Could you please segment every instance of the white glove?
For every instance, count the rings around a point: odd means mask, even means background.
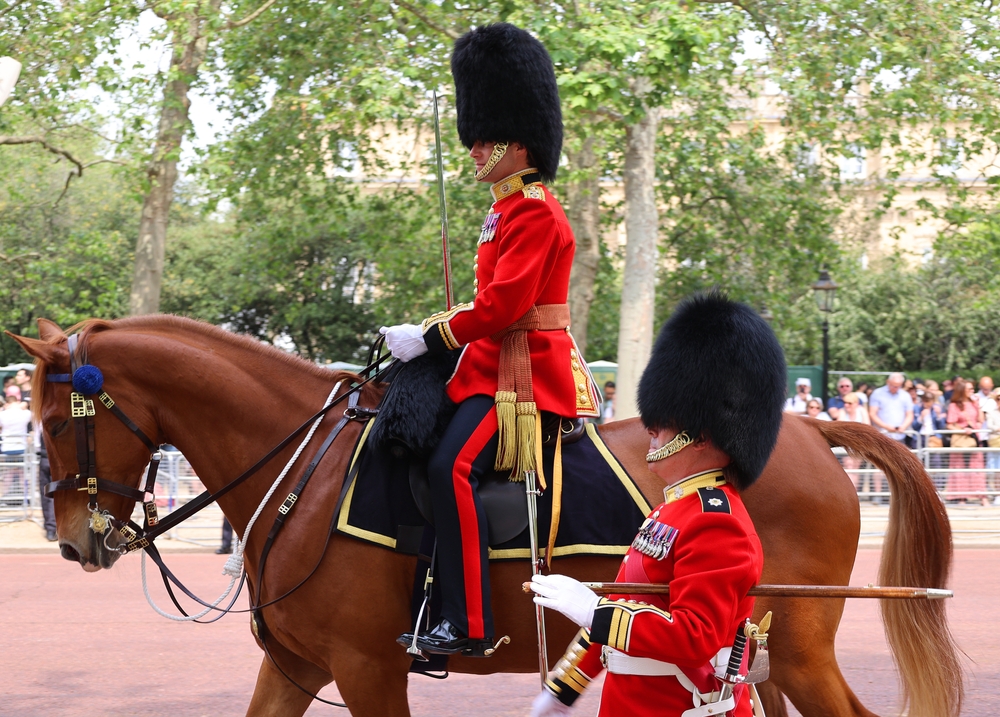
[[[575,579],[560,574],[544,575],[539,574],[533,577],[530,586],[535,595],[534,602],[538,605],[560,612],[577,625],[587,628],[591,627],[595,610],[600,599],[594,592]]]
[[[380,333],[386,337],[386,344],[393,356],[404,363],[427,352],[428,348],[423,338],[421,327],[413,324],[403,324],[390,327],[380,327]]]
[[[562,717],[570,715],[572,708],[562,703],[547,689],[543,689],[534,700],[532,704],[531,717]]]
[[[2,57],[0,60],[0,106],[2,106],[10,95],[18,79],[22,64],[11,57]]]

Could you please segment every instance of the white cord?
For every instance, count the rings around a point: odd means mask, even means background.
[[[197,614],[188,616],[183,616],[170,614],[159,608],[153,600],[149,592],[147,584],[146,567],[147,550],[143,550],[141,565],[141,574],[143,591],[148,603],[161,616],[171,620],[181,622],[197,620],[206,615],[217,606],[229,595],[233,588],[238,576],[231,576],[229,585],[216,601],[212,603],[211,607],[207,607],[201,612]]]
[[[155,604],[148,590],[146,575],[146,551],[143,550],[141,572],[143,591],[150,606],[161,616],[176,621],[191,621],[199,619],[204,616],[225,599],[231,591],[237,579],[242,575],[244,567],[243,554],[246,539],[262,510],[310,441],[325,416],[320,416],[315,420],[293,455],[262,499],[258,507],[248,523],[242,541],[237,534],[236,546],[223,568],[222,574],[230,576],[230,584],[219,598],[203,611],[195,615],[185,617],[171,614],[164,611]],[[325,402],[324,409],[330,405],[342,385],[342,381],[338,381]]]

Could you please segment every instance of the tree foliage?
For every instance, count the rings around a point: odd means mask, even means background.
[[[1000,29],[987,3],[953,0],[928,5],[914,0],[711,3],[625,3],[489,0],[474,7],[451,0],[350,0],[336,4],[278,0],[256,16],[256,1],[222,5],[206,24],[207,58],[195,82],[232,116],[232,122],[190,171],[175,200],[164,273],[163,309],[227,325],[294,348],[317,360],[354,358],[380,324],[418,319],[444,306],[432,165],[429,90],[450,91],[449,58],[452,40],[474,24],[505,19],[532,29],[552,51],[563,98],[569,158],[552,190],[564,199],[582,178],[620,182],[626,152],[625,129],[653,106],[661,111],[656,157],[660,257],[656,314],[661,320],[682,296],[718,284],[752,305],[769,307],[791,362],[817,362],[820,322],[808,288],[824,263],[843,286],[833,324],[834,364],[869,368],[965,369],[996,363],[985,336],[994,328],[1000,235],[992,209],[1000,182],[984,173],[997,152]],[[162,17],[141,35],[147,45],[183,31],[183,18],[207,4],[168,0],[143,5],[126,0],[62,4],[39,1],[0,9],[0,52],[28,59],[17,91],[0,114],[0,310],[4,328],[29,333],[40,314],[68,324],[91,315],[115,317],[127,311],[128,277],[163,87],[177,77],[171,69],[136,67],[130,43],[150,6]],[[893,259],[861,271],[855,247],[842,244],[844,208],[861,192],[879,191],[878,213],[902,199],[899,181],[926,166],[947,199],[919,207],[944,223],[932,261],[916,269]],[[458,300],[471,299],[471,258],[489,194],[473,182],[447,97],[441,103],[455,283]],[[598,260],[588,358],[615,359],[623,255],[602,245]],[[783,140],[777,142],[747,116],[746,103],[767,80],[783,90]],[[842,180],[836,158],[861,147],[879,161],[863,187]],[[756,63],[737,57],[747,30],[757,29],[768,56]],[[603,197],[604,228],[621,219],[624,208]],[[2,146],[2,137],[38,136],[46,143]],[[803,163],[803,148],[823,145],[822,162]],[[588,166],[574,165],[586,141],[597,150]],[[980,175],[966,178],[951,168],[961,157]],[[20,356],[4,338],[0,358]],[[387,137],[398,153],[384,153]]]

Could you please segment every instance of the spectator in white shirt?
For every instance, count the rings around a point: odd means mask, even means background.
[[[18,456],[24,454],[28,446],[28,438],[31,428],[31,412],[25,408],[19,398],[8,394],[3,410],[0,410],[0,454],[7,456]]]
[[[905,432],[912,427],[914,409],[912,400],[908,392],[900,390],[904,383],[903,373],[891,373],[884,386],[877,389],[872,393],[869,403],[869,413],[872,424],[890,437],[899,442],[903,442],[905,438]]]
[[[811,388],[811,382],[808,378],[802,377],[796,378],[796,394],[787,399],[783,411],[800,415],[806,415],[808,402],[813,399],[810,392]]]

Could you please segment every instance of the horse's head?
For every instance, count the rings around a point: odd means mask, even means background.
[[[36,425],[41,427],[48,453],[53,481],[75,478],[83,472],[80,461],[93,461],[96,475],[104,486],[114,483],[134,489],[138,487],[143,469],[149,459],[150,451],[126,425],[101,404],[96,393],[87,397],[92,403],[90,449],[85,426],[71,415],[71,383],[49,380],[72,372],[68,335],[52,322],[39,318],[39,340],[9,334],[37,361],[32,387],[32,408]],[[125,542],[119,531],[111,527],[102,532],[93,527],[92,516],[106,513],[121,521],[128,520],[136,501],[103,489],[92,495],[84,489],[59,490],[53,493],[59,543],[63,558],[78,562],[88,572],[110,567],[120,555],[119,547]],[[145,434],[157,440],[159,432],[151,410],[139,403],[137,390],[126,377],[112,347],[100,341],[101,330],[110,326],[104,322],[92,322],[81,330],[75,349],[76,363],[98,366],[104,377],[103,389],[117,401]]]

